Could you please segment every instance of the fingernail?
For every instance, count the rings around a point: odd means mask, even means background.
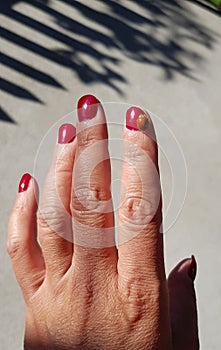
[[[58,143],[61,144],[66,144],[71,143],[74,139],[76,135],[76,131],[75,127],[71,124],[64,124],[59,128],[58,137]]]
[[[80,122],[85,120],[92,119],[96,116],[98,108],[99,101],[95,96],[91,95],[84,95],[79,99],[77,107],[78,109],[78,118]]]
[[[139,130],[144,131],[148,128],[149,124],[149,120],[147,115],[143,110],[138,107],[131,107],[127,110],[126,115],[126,127],[131,130]]]
[[[31,175],[27,173],[23,175],[21,179],[19,184],[18,191],[19,193],[22,192],[26,191],[28,187],[31,177]]]
[[[196,260],[193,254],[190,259],[191,259],[191,263],[189,267],[188,274],[190,278],[192,281],[193,282],[194,282],[196,275],[197,269],[197,265]]]

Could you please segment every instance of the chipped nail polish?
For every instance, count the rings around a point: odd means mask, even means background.
[[[137,107],[131,107],[127,110],[126,115],[126,127],[131,130],[135,130],[146,131],[149,126],[149,120],[147,115],[141,108]]]

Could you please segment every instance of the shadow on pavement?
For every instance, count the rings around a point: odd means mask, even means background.
[[[181,74],[191,79],[195,79],[193,66],[201,62],[203,58],[194,49],[194,45],[186,45],[191,42],[212,49],[215,41],[214,34],[201,22],[196,17],[187,7],[184,1],[166,0],[159,0],[155,2],[148,0],[144,1],[140,0],[130,2],[130,6],[127,6],[128,2],[124,1],[103,0],[101,7],[98,1],[94,1],[87,5],[80,1],[64,0],[58,2],[70,8],[70,13],[74,10],[79,14],[74,19],[68,12],[62,13],[53,4],[53,0],[23,0],[24,6],[28,5],[50,18],[45,25],[40,17],[35,18],[29,14],[31,13],[17,10],[15,4],[21,1],[13,0],[0,3],[0,10],[4,18],[9,19],[24,26],[26,35],[22,35],[16,32],[16,28],[0,27],[0,34],[2,38],[19,48],[23,48],[35,55],[37,60],[40,57],[69,69],[75,73],[81,81],[87,84],[99,82],[116,90],[119,94],[123,94],[120,84],[127,84],[127,79],[122,73],[121,67],[122,59],[127,57],[136,62],[141,62],[158,67],[162,71],[164,80],[173,80],[176,74]],[[51,88],[66,89],[49,70],[45,71],[33,67],[4,51],[1,55],[1,61],[4,66]],[[1,87],[5,92],[14,96],[33,101],[43,103],[33,92],[27,91],[24,87],[2,78]],[[52,49],[41,43],[35,41],[32,34],[33,30],[45,36],[49,40],[53,40],[65,45],[64,49]],[[8,121],[3,112],[0,116],[0,120]],[[120,52],[123,58],[119,59],[116,52]],[[103,11],[105,5],[108,11]],[[27,39],[27,34],[30,29],[30,34]]]
[[[0,121],[9,122],[7,123],[17,124],[4,110],[0,107]]]
[[[219,17],[221,17],[221,12],[217,9],[219,8],[215,8],[215,6],[210,2],[208,1],[210,0],[188,0],[188,1],[198,5],[204,9],[211,12],[212,13]]]

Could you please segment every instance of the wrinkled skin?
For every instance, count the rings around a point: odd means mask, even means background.
[[[51,168],[46,179],[39,208],[37,212],[36,194],[38,190],[36,181],[32,177],[27,190],[18,194],[9,223],[8,248],[15,274],[22,291],[26,305],[26,318],[25,349],[70,350],[195,350],[199,348],[198,339],[196,305],[194,286],[189,274],[192,259],[186,259],[179,263],[167,280],[165,276],[163,252],[163,236],[160,232],[161,218],[161,202],[158,172],[157,146],[151,121],[147,132],[133,131],[125,128],[123,133],[124,157],[121,198],[119,210],[119,243],[118,250],[112,243],[114,239],[114,224],[110,188],[110,165],[108,157],[106,121],[101,104],[95,117],[87,122],[79,122],[77,126],[77,136],[73,142],[66,144],[57,144],[55,150]],[[89,159],[96,165],[91,170]],[[74,244],[69,240],[74,234]]]

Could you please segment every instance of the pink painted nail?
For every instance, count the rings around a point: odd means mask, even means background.
[[[61,144],[66,144],[71,143],[74,139],[76,135],[76,131],[75,127],[71,124],[64,124],[59,128],[58,137],[58,143]]]
[[[31,179],[31,175],[27,173],[23,175],[21,179],[19,184],[18,191],[19,193],[22,192],[26,191],[28,189],[29,183]]]
[[[147,115],[141,108],[137,107],[131,107],[127,110],[126,115],[126,127],[131,130],[135,130],[146,131],[149,126],[149,119]]]
[[[80,122],[86,120],[91,119],[95,117],[97,113],[99,101],[95,96],[91,95],[84,95],[79,99],[77,109],[78,107],[78,118]]]

